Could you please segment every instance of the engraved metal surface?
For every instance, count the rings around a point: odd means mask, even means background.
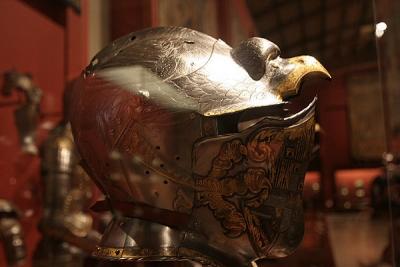
[[[159,101],[164,105],[170,105],[193,110],[202,115],[209,116],[225,114],[251,108],[282,103],[284,99],[297,93],[302,79],[305,75],[312,73],[318,73],[329,77],[329,74],[319,62],[310,56],[304,56],[286,59],[279,57],[279,47],[265,39],[254,37],[242,42],[238,47],[233,49],[224,42],[190,29],[170,27],[150,29],[130,34],[115,41],[95,56],[86,70],[87,78],[99,76],[110,82],[118,84],[137,93],[144,93],[150,100]],[[136,73],[136,66],[140,66],[149,70],[159,78],[152,81],[145,80]],[[166,84],[174,89],[165,91]],[[252,70],[247,66],[253,66]]]
[[[208,139],[196,144],[194,149],[196,161],[193,166],[195,177],[196,192],[195,207],[207,206],[213,213],[214,218],[219,222],[220,227],[214,225],[214,231],[207,230],[210,236],[224,235],[234,239],[246,234],[258,257],[279,257],[287,255],[295,249],[303,237],[302,198],[303,180],[313,147],[314,133],[314,108],[310,104],[305,116],[299,116],[298,121],[292,124],[278,120],[265,120],[240,133],[213,139]],[[200,225],[200,229],[207,228],[212,221],[208,221],[206,225]],[[201,218],[201,211],[196,215]]]
[[[76,85],[74,92],[71,122],[75,140],[87,171],[110,201],[111,206],[115,203],[126,203],[115,210],[116,218],[105,233],[96,254],[101,257],[117,259],[132,260],[165,260],[190,257],[179,252],[186,250],[217,266],[250,266],[257,258],[274,258],[288,255],[299,243],[303,234],[302,203],[301,195],[304,175],[313,145],[315,100],[298,112],[286,111],[285,101],[299,92],[301,82],[310,74],[317,73],[329,78],[329,74],[316,59],[306,56],[284,59],[279,57],[279,48],[267,40],[259,38],[250,38],[233,49],[222,41],[192,30],[183,28],[167,27],[146,30],[130,34],[117,40],[96,55]],[[177,222],[172,221],[170,226],[163,225],[156,215],[156,210],[163,210],[162,214],[174,214],[191,219],[176,228]]]

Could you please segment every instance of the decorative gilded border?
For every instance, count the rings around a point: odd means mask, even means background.
[[[180,261],[189,260],[194,261],[206,266],[213,267],[228,267],[221,264],[199,252],[186,248],[166,247],[154,249],[134,247],[124,248],[102,247],[98,246],[94,252],[93,251],[93,256],[101,258],[111,259],[115,260],[134,261]]]

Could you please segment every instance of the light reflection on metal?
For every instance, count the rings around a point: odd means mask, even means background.
[[[171,85],[164,81],[147,69],[141,66],[137,66],[125,66],[106,69],[100,71],[95,74],[104,79],[108,83],[116,85],[132,93],[141,95],[149,99],[158,101],[162,105],[168,105],[172,108],[181,109],[187,109],[192,110],[196,108],[197,103],[190,99],[186,98],[182,95]]]
[[[377,38],[381,38],[384,34],[387,29],[387,24],[384,22],[380,22],[376,24],[375,29],[375,35]]]

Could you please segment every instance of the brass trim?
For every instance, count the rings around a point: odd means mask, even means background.
[[[189,260],[194,261],[206,266],[215,267],[228,267],[223,265],[208,257],[203,254],[191,249],[187,248],[183,248],[169,247],[159,248],[155,249],[134,247],[126,248],[100,247],[98,246],[94,252],[92,253],[95,257],[108,259],[130,261],[180,261]]]

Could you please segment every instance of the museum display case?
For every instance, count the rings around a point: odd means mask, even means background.
[[[400,2],[392,0],[79,0],[2,0],[0,7],[0,118],[0,266],[188,266],[353,267],[400,267],[400,191],[399,187],[400,127],[399,51],[400,21]]]

